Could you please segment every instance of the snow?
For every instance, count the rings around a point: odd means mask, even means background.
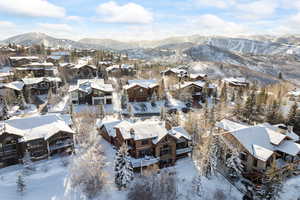
[[[216,123],[216,125],[217,127],[225,130],[226,131],[232,131],[244,128],[246,128],[249,126],[242,124],[226,119],[224,119]]]
[[[16,119],[6,120],[5,123],[5,132],[18,135],[24,137],[22,138],[26,141],[39,138],[43,138],[47,139],[60,131],[62,131],[70,133],[74,133],[74,132],[65,122],[65,121],[60,118],[56,115],[43,115],[39,116],[27,117]]]
[[[298,177],[294,177],[290,179],[289,179],[284,183],[282,191],[279,199],[282,200],[296,200],[300,198],[299,189],[300,191],[300,176],[296,176]]]
[[[147,102],[129,102],[129,105],[131,105],[132,111],[134,115],[156,115],[160,114],[161,108],[162,107],[164,106],[164,101],[156,101],[154,106],[149,102],[145,101]]]
[[[128,80],[128,85],[125,85],[124,88],[127,89],[131,88],[135,86],[139,86],[145,88],[152,88],[158,86],[157,81],[155,80]]]
[[[69,103],[69,98],[70,98],[69,94],[65,96],[64,96],[62,100],[63,101],[58,102],[56,105],[52,105],[48,108],[48,112],[62,112],[67,111]]]
[[[7,83],[2,86],[8,88],[15,90],[20,91],[23,89],[24,85],[24,83],[20,81],[12,81],[14,82]]]
[[[49,82],[61,82],[61,79],[58,77],[38,77],[36,78],[23,78],[22,80],[25,85],[28,85],[37,84],[44,81]]]
[[[70,87],[69,92],[71,92],[77,90],[79,90],[88,93],[90,92],[92,88],[95,89],[107,92],[112,92],[113,90],[113,88],[111,84],[105,84],[103,79],[81,79],[77,80],[77,85],[74,85]]]

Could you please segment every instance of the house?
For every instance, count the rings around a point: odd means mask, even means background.
[[[123,64],[121,65],[114,65],[110,66],[105,69],[107,73],[113,76],[132,75],[133,75],[135,71],[134,70],[134,66],[132,65],[127,64]]]
[[[83,79],[95,78],[97,75],[97,67],[95,65],[85,64],[78,64],[76,65],[75,65],[72,69],[76,71],[78,78]]]
[[[190,94],[192,98],[191,100],[194,101],[205,101],[203,93],[204,93],[204,89],[206,88],[208,97],[209,95],[210,97],[216,88],[215,86],[207,82],[203,81],[193,81],[195,82],[188,81],[177,85],[177,89],[176,91],[183,95],[185,95]]]
[[[65,152],[72,152],[74,147],[74,143],[73,134],[75,133],[65,122],[59,115],[43,115],[39,116],[29,117],[6,120],[2,125],[0,135],[0,167],[19,163],[27,150],[30,154],[32,160],[38,160],[46,158],[54,154]]]
[[[208,78],[207,74],[195,73],[193,73],[189,75],[189,80],[192,81],[202,81],[205,80],[203,81],[207,80],[207,76]]]
[[[71,102],[74,104],[90,104],[94,105],[105,104],[112,104],[112,96],[113,88],[111,84],[105,84],[103,79],[79,79],[76,85],[72,85],[69,90],[71,94]]]
[[[21,81],[15,81],[7,83],[3,84],[0,84],[0,95],[2,96],[6,96],[6,95],[11,97],[15,97],[16,100],[20,95],[24,94],[23,93],[24,83]]]
[[[55,59],[59,58],[59,61],[66,62],[70,62],[71,53],[67,51],[54,51],[56,52],[51,52],[51,53],[50,57],[53,58],[57,58]]]
[[[124,90],[126,90],[128,96],[129,102],[139,102],[148,101],[154,94],[157,96],[159,88],[159,85],[156,80],[128,80],[128,84],[123,87]]]
[[[139,168],[155,164],[157,164],[161,167],[169,166],[175,164],[176,160],[186,156],[192,151],[191,144],[191,138],[187,132],[181,127],[175,127],[167,129],[164,123],[159,121],[149,120],[135,122],[135,123],[124,120],[122,121],[117,120],[115,121],[103,122],[98,128],[99,133],[109,142],[118,148],[125,143],[128,145],[132,164],[134,168]]]
[[[188,74],[187,70],[178,68],[170,68],[168,69],[163,71],[160,73],[164,76],[171,76],[173,77],[186,78],[184,79],[188,78]]]
[[[39,62],[39,58],[35,56],[17,56],[13,57],[9,57],[9,61],[11,66],[14,67],[19,67],[23,65],[29,64],[33,62]]]
[[[63,62],[62,56],[48,56],[46,60],[46,62],[51,63],[54,65],[58,65],[62,60]]]
[[[227,86],[236,87],[249,87],[249,83],[250,84],[244,77],[235,77],[237,78],[232,77],[230,78],[225,78],[223,81],[229,85]]]
[[[230,148],[235,147],[240,153],[240,158],[245,168],[244,167],[245,172],[258,172],[263,173],[275,162],[278,167],[282,167],[286,164],[291,163],[299,159],[300,145],[294,141],[299,140],[299,136],[291,132],[291,130],[285,131],[279,130],[279,128],[266,123],[253,126],[241,124],[228,120],[224,119],[216,124],[220,132],[228,142]]]
[[[5,83],[12,82],[14,79],[14,73],[8,68],[4,68],[0,69],[0,83]]]
[[[37,95],[48,94],[50,88],[54,94],[55,93],[56,93],[57,88],[61,86],[62,84],[62,82],[60,78],[58,77],[39,77],[37,78],[23,78],[22,81],[23,82],[25,87],[24,88],[25,93],[33,95]]]
[[[288,92],[287,97],[288,95],[289,100],[294,101],[300,101],[300,89],[296,89],[296,88],[292,91]]]
[[[31,77],[39,77],[54,76],[54,73],[55,69],[53,63],[48,63],[34,62],[32,63],[31,63],[19,66],[14,68],[14,72],[16,76],[16,77],[20,78]]]

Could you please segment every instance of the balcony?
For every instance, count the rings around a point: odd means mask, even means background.
[[[52,151],[63,148],[73,146],[73,142],[71,141],[64,141],[66,142],[61,142],[54,144],[56,145],[51,145],[49,146],[49,150]]]
[[[192,147],[188,147],[184,148],[181,148],[176,150],[176,155],[178,155],[191,152],[192,151]]]
[[[134,159],[136,158],[130,158],[133,168],[143,167],[151,165],[159,162],[159,156],[158,158],[151,156],[146,156],[143,158]]]

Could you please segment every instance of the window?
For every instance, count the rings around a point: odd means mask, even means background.
[[[147,149],[139,151],[139,157],[142,158],[146,156],[151,156],[152,154],[152,153],[151,149]]]
[[[170,146],[166,144],[165,146],[164,144],[164,146],[160,148],[160,156],[166,155],[167,154],[171,154],[171,147]]]
[[[254,158],[253,162],[253,166],[256,167],[258,166],[258,162],[257,159]]]
[[[142,140],[141,143],[143,145],[147,145],[148,144],[148,140]]]
[[[240,159],[243,161],[247,161],[247,155],[246,154],[242,152],[241,154],[240,152]]]

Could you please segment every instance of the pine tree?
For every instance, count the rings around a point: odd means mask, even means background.
[[[17,188],[17,192],[19,192],[22,196],[24,192],[25,192],[26,188],[26,186],[24,178],[21,172],[17,177],[17,182],[16,180]]]
[[[278,77],[278,78],[282,80],[283,78],[282,72],[279,72]]]
[[[9,118],[8,109],[6,102],[4,98],[0,97],[0,120],[7,120]]]
[[[220,97],[220,101],[226,104],[227,100],[227,86],[225,82],[223,86],[223,88],[222,86]]]
[[[101,102],[101,104],[99,104],[99,118],[102,119],[105,117],[105,111],[104,106]]]
[[[26,151],[22,160],[24,168],[24,173],[26,174],[30,174],[33,170],[34,172],[35,168],[33,162],[32,163],[30,152],[26,150]]]
[[[241,174],[243,170],[242,161],[241,161],[238,153],[236,152],[232,152],[230,156],[226,161],[226,165],[229,169],[229,173],[230,177],[236,178],[240,176],[241,176]]]
[[[157,97],[156,92],[154,91],[151,97],[151,105],[154,106],[156,105]]]
[[[275,99],[272,104],[272,105],[269,106],[268,112],[266,117],[266,121],[272,124],[274,124],[283,123],[284,119],[284,118],[281,112],[280,107],[280,105]]]
[[[128,148],[126,144],[123,144],[117,152],[116,154],[115,163],[115,183],[120,190],[127,187],[129,183],[133,180],[133,170],[128,151]]]
[[[163,105],[160,110],[160,117],[161,121],[167,120],[166,119],[166,114],[167,116],[166,109]]]
[[[253,121],[255,117],[256,105],[256,98],[255,93],[253,90],[250,95],[251,96],[248,96],[244,106],[243,112],[243,116],[245,117],[248,123],[252,122]]]
[[[123,95],[121,97],[121,105],[123,109],[127,108],[128,102],[129,102],[128,97],[127,90],[124,90]]]
[[[192,190],[194,194],[200,198],[203,197],[204,190],[202,182],[202,176],[198,176],[194,178],[192,182]]]
[[[294,102],[294,103],[290,109],[288,114],[287,123],[287,124],[291,126],[295,126],[297,120],[296,118],[297,114],[298,106],[297,102]]]

